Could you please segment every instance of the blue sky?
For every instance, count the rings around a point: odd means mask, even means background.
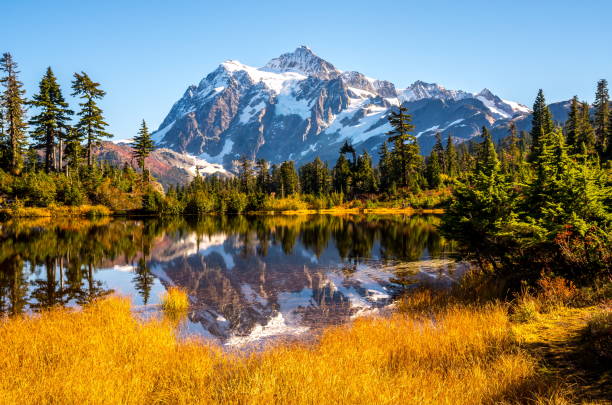
[[[569,1],[381,1],[337,1],[333,0],[285,1],[260,0],[256,1],[169,1],[147,0],[65,1],[1,0],[0,51],[10,51],[20,65],[21,76],[29,95],[33,94],[46,67],[51,66],[68,94],[72,72],[84,70],[109,93],[102,103],[111,131],[118,138],[133,137],[143,117],[154,130],[189,84],[196,84],[224,60],[235,59],[253,66],[262,66],[270,59],[304,44],[340,69],[359,71],[371,77],[389,80],[402,88],[417,80],[441,83],[444,87],[476,91],[486,87],[503,98],[531,105],[538,88],[543,88],[549,102],[567,99],[575,95],[592,102],[596,81],[602,77],[612,81],[612,23],[612,0]]]

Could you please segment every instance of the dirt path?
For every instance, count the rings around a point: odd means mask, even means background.
[[[583,336],[588,321],[592,314],[601,309],[591,308],[570,309],[566,308],[542,315],[537,319],[528,323],[516,326],[517,331],[523,339],[524,347],[541,360],[541,372],[546,375],[554,375],[569,383],[576,400],[580,403],[612,404],[612,374],[609,364],[603,364],[585,342]]]

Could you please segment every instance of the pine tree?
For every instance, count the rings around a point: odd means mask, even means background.
[[[48,172],[55,168],[57,164],[56,155],[56,149],[61,138],[65,138],[68,126],[67,122],[73,113],[68,107],[68,103],[64,99],[59,85],[51,68],[49,66],[39,85],[39,93],[33,96],[32,100],[29,104],[39,109],[39,114],[35,115],[30,121],[30,125],[34,127],[31,132],[31,136],[37,143],[35,147],[40,148],[44,148],[45,158],[45,171]],[[59,145],[58,155],[60,168],[61,171],[62,153],[62,145]]]
[[[522,162],[522,158],[519,143],[519,139],[517,136],[517,131],[515,121],[510,121],[509,131],[510,133],[508,141],[508,154],[507,165],[508,171],[511,175],[514,180],[518,180],[521,170]]]
[[[355,193],[365,194],[372,193],[376,191],[378,184],[374,170],[372,166],[372,159],[366,150],[364,153],[358,157],[354,175],[355,181]]]
[[[482,173],[487,176],[490,176],[494,173],[498,172],[500,168],[500,164],[491,135],[487,128],[483,126],[482,131],[483,142],[479,146],[479,148],[476,163],[476,171]]]
[[[415,127],[411,124],[412,118],[410,114],[407,114],[407,108],[400,106],[398,112],[392,111],[389,116],[388,119],[393,129],[387,133],[389,142],[393,143],[393,148],[394,162],[397,162],[397,166],[401,186],[406,187],[412,186],[413,188],[419,185],[419,170],[421,166],[422,159],[421,159],[419,146],[416,138],[411,132]]]
[[[279,171],[279,191],[283,198],[289,195],[296,194],[299,190],[299,182],[298,175],[295,169],[295,165],[293,161],[286,161],[281,164]]]
[[[155,146],[148,129],[146,123],[143,118],[141,126],[136,137],[134,137],[132,145],[133,151],[133,157],[137,160],[139,168],[141,169],[143,181],[145,183],[149,181],[149,174],[145,166],[145,160],[151,153],[155,148]]]
[[[532,151],[537,154],[537,150],[539,146],[539,141],[540,137],[553,131],[554,126],[551,113],[546,103],[543,91],[540,88],[533,106],[533,111],[531,135],[532,143]]]
[[[568,114],[568,118],[565,124],[565,129],[566,143],[573,153],[576,151],[578,144],[578,132],[580,129],[580,118],[581,120],[580,104],[577,96],[574,96],[571,101],[570,110]]]
[[[320,195],[328,193],[329,191],[330,180],[329,171],[326,164],[322,162],[318,156],[314,161],[303,165],[300,169],[300,183],[303,193],[309,194]]]
[[[352,195],[353,175],[350,162],[344,155],[345,154],[340,154],[336,163],[333,169],[333,186],[335,191],[341,193],[348,195]]]
[[[582,151],[580,152],[590,155],[595,154],[595,132],[590,121],[590,107],[588,103],[584,102],[579,105],[579,114],[578,127],[576,133],[576,143]]]
[[[444,152],[446,165],[445,170],[447,175],[451,177],[457,177],[459,173],[459,166],[458,157],[453,140],[451,135],[449,133],[447,141],[446,149]]]
[[[439,163],[438,153],[436,150],[432,150],[431,154],[427,160],[425,173],[430,188],[436,189],[440,186],[441,182],[441,169]]]
[[[487,263],[496,269],[498,265],[498,258],[504,254],[506,247],[499,242],[500,236],[504,231],[504,224],[510,220],[514,207],[514,198],[510,186],[500,171],[500,165],[491,136],[487,129],[483,128],[483,141],[478,147],[477,165],[465,181],[458,184],[454,191],[454,199],[443,219],[441,230],[447,236],[451,235],[459,242],[464,254],[467,258],[474,257],[483,268]]]
[[[379,162],[380,184],[381,189],[387,191],[391,189],[394,182],[393,169],[394,165],[393,162],[393,158],[387,146],[387,142],[385,140],[381,146],[379,152]]]
[[[445,160],[444,147],[443,147],[441,134],[440,132],[436,132],[435,137],[436,141],[431,151],[435,151],[438,159],[438,165],[441,172],[442,173],[446,173],[446,164]]]
[[[259,159],[256,163],[256,172],[257,170],[256,182],[257,190],[262,193],[267,193],[271,191],[271,185],[272,181],[270,173],[270,168],[268,162],[264,159]]]
[[[75,72],[73,83],[72,81],[73,96],[79,96],[83,101],[80,105],[82,110],[77,114],[81,117],[75,128],[81,132],[86,142],[86,147],[87,163],[90,168],[93,166],[93,147],[99,144],[103,138],[113,136],[104,130],[108,125],[104,120],[102,113],[102,109],[98,106],[96,101],[104,97],[106,93],[99,88],[100,84],[92,81],[84,71],[80,74]]]
[[[244,155],[239,158],[238,164],[238,179],[240,184],[240,188],[242,192],[246,193],[250,193],[253,189],[254,182],[255,178],[255,174],[253,161]]]
[[[65,152],[68,159],[68,163],[67,168],[71,167],[74,172],[77,173],[82,161],[83,155],[83,149],[82,145],[83,139],[83,134],[74,127],[70,127],[67,132],[66,139],[66,148]]]
[[[25,107],[26,101],[24,97],[25,91],[22,83],[18,80],[17,76],[19,72],[17,64],[13,59],[11,53],[4,53],[0,61],[0,70],[4,72],[5,76],[0,79],[0,83],[5,89],[1,96],[0,103],[4,112],[4,119],[6,127],[6,142],[3,146],[5,156],[7,161],[6,166],[12,173],[18,173],[23,165],[23,153],[26,143],[26,133],[27,124],[25,120]]]
[[[610,101],[607,80],[602,79],[597,82],[597,89],[593,106],[595,110],[594,121],[593,123],[596,143],[597,150],[601,155],[606,150],[607,146],[608,127],[610,118],[610,109],[609,105]]]

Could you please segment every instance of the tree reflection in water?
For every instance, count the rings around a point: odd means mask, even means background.
[[[453,243],[440,237],[435,229],[440,219],[434,216],[344,216],[317,215],[311,216],[210,216],[199,218],[104,219],[95,221],[62,219],[6,222],[0,227],[0,313],[12,315],[59,305],[81,305],[124,286],[114,283],[113,272],[130,270],[129,286],[140,304],[155,304],[158,299],[152,291],[155,285],[179,285],[188,291],[192,304],[190,319],[209,333],[224,340],[247,335],[272,324],[305,326],[346,320],[359,308],[384,305],[396,290],[415,281],[413,277],[425,267],[423,260],[452,258]],[[428,272],[428,277],[441,277],[453,264],[445,264]],[[102,274],[112,275],[101,282]]]

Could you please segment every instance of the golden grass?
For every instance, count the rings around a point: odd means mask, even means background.
[[[111,210],[107,207],[100,205],[83,205],[79,206],[60,206],[38,207],[21,207],[9,209],[4,209],[0,210],[0,214],[6,218],[24,218],[47,217],[98,217],[111,215]]]
[[[173,286],[168,289],[161,297],[161,305],[164,312],[173,314],[187,311],[189,304],[188,296],[186,292],[182,289],[178,287]]]
[[[256,353],[244,354],[226,353],[199,340],[180,341],[176,337],[171,323],[162,320],[138,321],[131,313],[128,300],[112,297],[96,302],[80,311],[54,309],[37,316],[23,316],[0,322],[0,403],[48,404],[111,404],[192,403],[305,404],[328,403],[345,404],[454,404],[515,403],[532,399],[541,403],[553,403],[558,392],[542,393],[536,374],[536,361],[517,347],[505,309],[498,305],[478,309],[451,307],[438,314],[435,319],[397,314],[389,318],[362,318],[349,325],[326,329],[317,343],[281,345]]]

